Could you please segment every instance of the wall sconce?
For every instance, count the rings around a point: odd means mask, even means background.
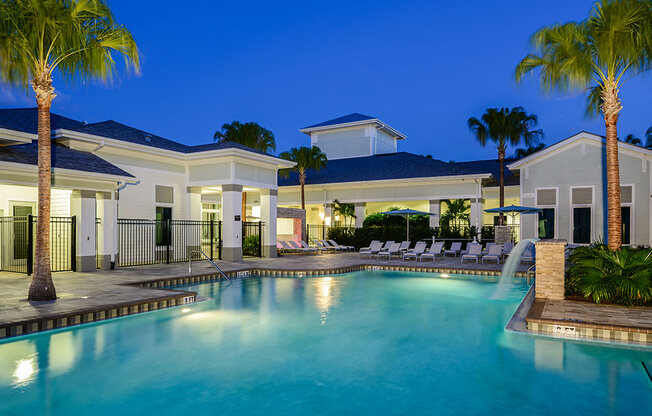
[[[331,224],[331,217],[329,216],[330,217],[326,217],[324,218],[325,224],[326,226],[330,226]]]

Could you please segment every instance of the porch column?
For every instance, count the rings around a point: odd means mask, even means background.
[[[242,195],[243,185],[227,184],[222,186],[222,238],[223,242],[222,255],[223,259],[229,261],[238,261],[242,259]]]
[[[325,212],[324,224],[327,226],[331,226],[335,224],[334,211],[334,204],[332,203],[326,203],[325,205],[325,209],[324,214]],[[330,224],[327,219],[327,218],[330,218]]]
[[[430,216],[429,222],[429,226],[433,228],[438,227],[439,227],[440,219],[440,200],[430,200],[429,203],[429,212],[436,215],[434,215]]]
[[[264,223],[262,241],[261,240],[263,255],[265,257],[277,257],[277,251],[276,245],[277,235],[277,200],[278,190],[274,189],[262,189],[260,192],[260,207],[261,209],[260,220]]]
[[[186,187],[185,210],[185,215],[186,219],[193,220],[201,220],[201,209],[202,205],[201,198],[201,187]]]
[[[112,193],[108,192],[96,192],[97,208],[97,216],[100,220],[100,223],[96,229],[97,234],[97,250],[99,262],[99,266],[101,270],[109,270],[111,267],[111,261],[115,262],[115,251],[117,236],[117,220],[115,216],[115,206],[116,201],[112,198]]]
[[[360,228],[363,226],[363,222],[366,216],[366,203],[364,202],[359,202],[354,204],[356,218],[355,219],[355,226],[356,228]]]
[[[482,198],[471,198],[471,206],[470,211],[471,209],[470,217],[471,221],[470,225],[477,228],[479,234],[483,225],[483,211],[482,209],[484,201]]]
[[[90,272],[96,270],[96,231],[96,226],[95,222],[96,214],[96,203],[94,191],[84,191],[76,190],[71,193],[70,206],[71,215],[76,217],[76,271],[81,272]]]

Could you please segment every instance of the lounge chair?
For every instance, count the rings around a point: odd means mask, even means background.
[[[533,244],[530,244],[525,250],[522,254],[520,259],[520,263],[534,263],[535,261],[535,252],[534,250],[535,248]]]
[[[444,251],[444,255],[452,254],[456,257],[459,253],[460,254],[462,242],[453,242],[450,249]]]
[[[373,240],[369,243],[371,244],[367,247],[364,247],[359,250],[367,250],[371,249],[371,247],[374,243],[378,243],[381,241],[377,240]]]
[[[393,240],[389,240],[391,241],[386,241],[382,247],[381,248],[380,252],[387,251],[394,242]]]
[[[337,252],[344,250],[340,247],[337,247],[332,245],[326,240],[316,240],[319,244],[325,248],[330,249],[328,250],[339,251]]]
[[[324,243],[323,240],[314,240],[315,244],[320,252],[329,251],[335,251],[335,249],[329,245]]]
[[[419,256],[419,260],[421,260],[425,257],[426,258],[430,258],[430,257],[435,261],[437,257],[438,256],[442,256],[443,252],[444,242],[436,242],[431,245],[431,246],[429,250],[423,253]]]
[[[469,250],[472,245],[477,245],[481,243],[475,242],[468,242],[466,245],[465,249],[460,251],[460,255],[468,254]]]
[[[308,249],[315,250],[320,253],[325,252],[323,251],[328,251],[328,249],[320,245],[318,242],[316,243],[317,247],[312,247],[304,241],[302,240],[301,240],[298,242],[303,248]]]
[[[410,241],[404,241],[400,244],[400,248],[399,249],[401,252],[408,251],[411,243]]]
[[[504,243],[502,247],[502,257],[505,258],[510,254],[514,247],[514,243]]]
[[[316,248],[308,247],[304,247],[297,242],[295,241],[289,241],[289,243],[292,247],[298,251],[305,252],[309,252],[313,253],[317,252],[317,249]]]
[[[488,252],[491,247],[497,244],[498,243],[493,242],[489,242],[485,245],[484,250],[486,252]]]
[[[497,264],[501,262],[500,261],[502,256],[502,244],[495,244],[491,246],[488,249],[487,253],[482,256],[482,263],[484,263],[486,259],[487,260],[495,260]]]
[[[414,248],[414,249],[403,252],[402,259],[402,260],[406,260],[413,257],[416,261],[421,254],[423,254],[426,248],[426,243],[424,242],[417,242]]]
[[[284,251],[297,253],[296,252],[304,251],[305,250],[300,250],[290,245],[288,241],[278,241],[284,250]]]
[[[400,243],[393,243],[388,249],[377,253],[377,257],[380,259],[382,257],[386,257],[389,261],[393,255],[397,255],[399,256],[401,255],[400,248]]]
[[[362,248],[359,252],[359,256],[365,255],[369,255],[369,258],[381,251],[382,246],[382,242],[375,242],[374,244],[373,242],[369,248]]]
[[[338,244],[338,243],[331,239],[332,240],[328,240],[328,241],[331,245],[337,249],[338,248],[343,251],[353,251],[355,247],[351,246],[346,246]]]
[[[465,259],[473,259],[477,263],[482,254],[482,246],[479,244],[475,245],[472,245],[469,249],[468,253],[461,256],[461,263],[463,263]]]

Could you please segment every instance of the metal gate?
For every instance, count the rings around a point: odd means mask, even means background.
[[[29,274],[33,273],[36,228],[37,216],[27,215],[29,216],[0,217],[0,271],[7,271]],[[76,217],[50,217],[50,265],[51,271],[74,271],[76,267],[76,238]]]
[[[264,222],[242,222],[242,247],[243,257],[262,257],[262,248],[263,230]]]
[[[131,266],[188,261],[191,257],[195,259],[200,258],[198,254],[191,255],[192,251],[201,250],[212,259],[221,259],[222,254],[221,221],[172,220],[124,219],[118,219],[118,254],[117,265],[122,266]]]

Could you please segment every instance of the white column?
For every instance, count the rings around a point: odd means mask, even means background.
[[[202,205],[201,198],[201,187],[186,187],[185,209],[184,218],[190,220],[201,220],[201,209]]]
[[[237,261],[242,259],[242,189],[242,185],[230,184],[222,185],[222,239],[223,243],[222,252],[222,259],[229,261]]]
[[[429,203],[429,212],[436,215],[434,215],[430,216],[429,222],[429,226],[433,228],[438,227],[439,227],[440,219],[440,200],[430,200]]]
[[[96,192],[97,208],[97,216],[100,220],[100,224],[96,230],[98,232],[97,241],[98,246],[97,251],[99,259],[100,268],[103,270],[109,270],[111,267],[111,262],[115,262],[117,231],[117,220],[115,216],[116,211],[115,206],[116,202],[112,197],[112,193],[108,192]]]
[[[275,189],[262,189],[260,193],[260,206],[261,210],[260,219],[264,224],[263,228],[262,245],[263,255],[266,257],[276,257],[277,255],[276,243],[277,237],[277,197],[278,191]]]
[[[366,203],[364,202],[359,202],[354,204],[355,210],[355,226],[356,228],[360,228],[363,226],[363,222],[366,216]]]
[[[326,226],[331,226],[335,224],[334,209],[334,204],[332,203],[326,203],[325,206],[325,215],[324,222]],[[327,219],[330,218],[330,220]]]
[[[82,191],[76,190],[71,193],[70,205],[71,215],[76,217],[76,271],[83,272],[96,271],[96,237],[95,233],[96,203],[94,191]]]
[[[471,212],[470,214],[471,226],[475,226],[479,235],[483,224],[483,206],[484,200],[481,198],[471,198]]]

